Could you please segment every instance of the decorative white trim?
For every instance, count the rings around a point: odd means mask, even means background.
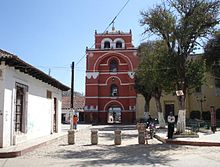
[[[121,74],[126,74],[127,76],[128,72],[101,72],[99,73],[100,75],[103,74],[101,75],[105,74],[112,75],[113,73],[118,75]]]
[[[88,106],[85,106],[84,109],[86,111],[98,111],[98,106],[96,105],[95,107],[92,105]]]
[[[128,76],[132,79],[134,79],[135,72],[128,72]]]
[[[111,76],[110,77],[106,79],[105,83],[107,86],[107,84],[109,80],[109,79],[113,78],[117,78],[119,81],[121,86],[122,82],[121,79],[117,76]],[[112,75],[116,74],[114,73],[112,73]]]
[[[84,112],[110,112],[107,110],[100,110],[96,111],[92,110],[92,111],[87,110],[87,111]],[[121,112],[137,112],[134,110],[121,110]]]
[[[109,61],[113,59],[117,59],[117,63],[120,64],[120,59],[119,58],[115,56],[112,56],[108,58],[107,63],[109,66]]]
[[[87,96],[84,98],[91,99],[97,99],[95,98],[102,99],[107,99],[105,98],[110,99],[132,99],[137,97],[135,96],[123,96],[125,97],[121,96],[119,97],[105,96],[100,97],[96,96]]]
[[[119,63],[120,67],[121,66],[129,65],[127,63]],[[108,66],[108,64],[99,64],[99,66]]]
[[[116,38],[115,40],[114,38],[113,44],[113,48],[116,49],[124,49],[125,47],[125,43],[124,39],[120,38]],[[122,48],[116,48],[116,42],[118,42],[118,41],[122,43]]]
[[[108,105],[109,104],[113,102],[115,102],[119,104],[122,108],[123,111],[124,109],[124,107],[122,103],[116,100],[113,100],[109,101],[109,102],[105,104],[104,109],[106,112],[106,108]]]
[[[99,66],[108,66],[108,64],[99,64]]]
[[[93,83],[95,84],[86,84],[86,86],[107,86],[109,84],[105,83],[107,84],[99,84]],[[127,86],[136,84],[134,83],[121,83],[120,85]]]
[[[108,38],[104,38],[103,40],[102,38],[101,44],[101,48],[104,49],[110,49],[108,48],[104,48],[104,43],[108,41],[109,43],[110,41],[110,48],[114,47],[113,46],[112,47],[113,43],[112,39]]]
[[[86,72],[86,76],[88,79],[92,79],[90,78],[96,79],[98,77],[99,73],[100,72]]]
[[[121,36],[125,37],[126,36],[131,36],[131,33],[127,33],[121,32],[120,35]],[[106,32],[106,35],[117,36],[119,36],[119,33],[112,33],[108,32],[107,34]],[[96,36],[103,36],[103,33],[97,33]]]
[[[91,51],[89,54],[89,57],[93,57],[94,55]]]
[[[104,49],[100,50],[99,48],[97,49],[91,49],[87,52],[94,52],[92,53],[99,52],[105,52],[103,53],[110,52],[117,52],[114,50],[107,50],[107,51]],[[137,48],[132,47],[128,47],[125,49],[121,49],[120,52],[130,52],[131,53],[137,51]],[[116,49],[119,50],[119,49],[120,48]]]
[[[114,52],[108,52],[99,57],[94,64],[93,69],[93,71],[97,71],[94,69],[96,69],[97,63],[98,63],[100,59],[102,59],[110,54],[113,54],[118,55],[123,57],[129,62],[128,67],[130,63],[131,67],[130,71],[133,71],[133,65],[130,59],[130,58],[123,54],[118,52],[112,51]]]

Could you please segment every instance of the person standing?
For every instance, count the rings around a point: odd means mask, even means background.
[[[77,129],[78,118],[76,114],[75,114],[73,118],[73,128],[76,129]]]
[[[173,112],[170,112],[167,118],[168,124],[168,139],[172,139],[173,137],[174,129],[175,119],[175,115],[174,117]]]
[[[210,107],[211,113],[211,130],[214,134],[216,130],[216,112],[214,106],[212,106]]]

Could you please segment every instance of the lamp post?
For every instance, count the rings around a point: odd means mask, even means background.
[[[203,102],[207,101],[206,100],[206,96],[200,97],[197,96],[196,98],[199,103],[200,101],[200,106],[201,112],[200,110],[201,113],[200,118],[203,119],[202,115],[203,109]]]

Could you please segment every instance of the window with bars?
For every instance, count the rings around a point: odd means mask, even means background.
[[[24,119],[26,119],[26,101],[25,103],[26,97],[26,92],[28,91],[28,87],[25,85],[18,83],[16,83],[16,100],[15,117],[15,124],[14,126],[15,132],[21,132],[26,133],[26,122],[28,122]]]

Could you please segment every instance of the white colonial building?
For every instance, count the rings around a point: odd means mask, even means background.
[[[62,91],[67,91],[69,88],[53,78],[27,63],[20,59],[16,56],[12,54],[2,50],[0,50],[0,147],[6,147],[20,143],[32,139],[49,135],[53,133],[59,133],[61,130],[61,121]]]

